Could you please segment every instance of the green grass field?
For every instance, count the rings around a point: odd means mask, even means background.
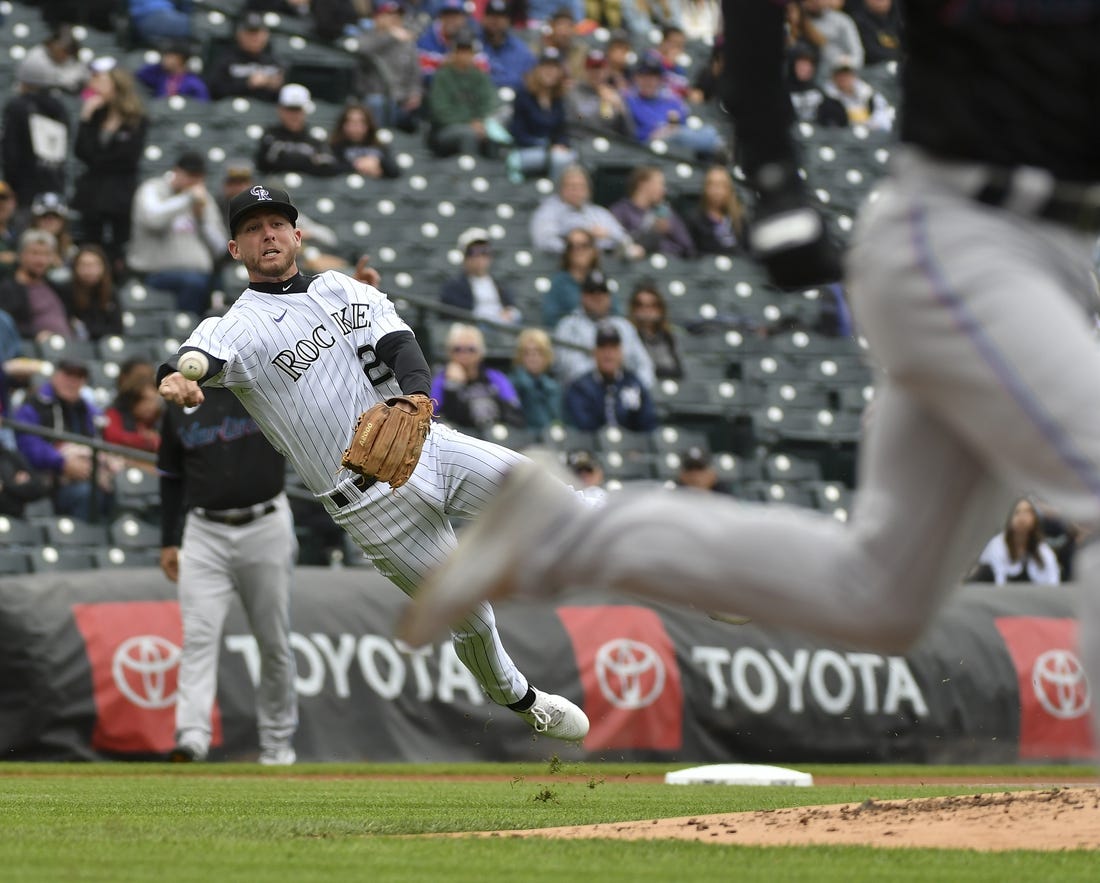
[[[436,766],[303,764],[287,770],[242,764],[191,765],[127,764],[7,764],[0,766],[0,881],[144,880],[219,883],[226,881],[450,880],[611,881],[865,881],[1093,881],[1100,878],[1100,858],[1093,852],[979,854],[975,852],[834,847],[758,848],[673,842],[623,842],[409,837],[416,834],[542,827],[880,799],[980,792],[992,786],[938,785],[816,786],[812,788],[743,788],[723,786],[674,786],[636,781],[639,776],[663,774],[674,766],[649,764],[550,764]],[[816,775],[957,777],[960,784],[978,775],[1031,776],[1037,784],[1071,775],[1087,781],[1095,771],[1081,767],[974,768],[798,766]],[[468,776],[500,776],[498,781],[468,781]]]

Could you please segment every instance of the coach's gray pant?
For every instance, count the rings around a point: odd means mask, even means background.
[[[258,736],[261,750],[290,745],[298,722],[294,656],[289,644],[289,586],[298,548],[286,495],[275,498],[276,511],[239,527],[220,524],[192,512],[187,517],[180,554],[179,595],[184,637],[180,661],[176,710],[176,739],[208,749],[211,737],[211,716],[216,693],[218,657],[223,624],[234,593],[238,595],[260,651],[260,679],[257,695]]]

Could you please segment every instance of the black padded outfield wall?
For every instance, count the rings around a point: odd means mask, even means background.
[[[298,568],[291,615],[302,714],[295,744],[300,760],[446,761],[563,758],[672,760],[698,762],[1002,762],[1089,758],[1089,690],[1078,660],[1073,589],[964,587],[918,646],[904,657],[859,652],[757,625],[729,626],[690,611],[642,604],[608,593],[575,595],[562,605],[510,604],[497,610],[504,641],[519,665],[540,688],[565,694],[584,706],[594,726],[580,748],[538,738],[514,715],[489,703],[446,642],[414,650],[393,639],[393,626],[407,600],[383,578],[370,570]],[[119,570],[0,579],[0,756],[7,759],[155,758],[171,748],[181,625],[173,587],[157,570]],[[222,638],[213,758],[248,759],[257,752],[253,703],[259,656],[239,607],[233,607]]]

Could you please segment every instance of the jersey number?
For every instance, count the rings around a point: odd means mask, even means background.
[[[379,358],[373,346],[368,343],[357,348],[357,355],[363,364],[363,371],[371,385],[376,387],[394,377],[392,370]]]

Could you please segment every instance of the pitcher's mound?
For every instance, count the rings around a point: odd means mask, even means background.
[[[1087,787],[883,801],[868,800],[861,804],[815,806],[670,819],[661,819],[518,831],[495,832],[490,836],[631,839],[682,839],[723,844],[764,845],[848,844],[887,847],[922,847],[985,850],[1043,850],[1100,849],[1100,788]]]

